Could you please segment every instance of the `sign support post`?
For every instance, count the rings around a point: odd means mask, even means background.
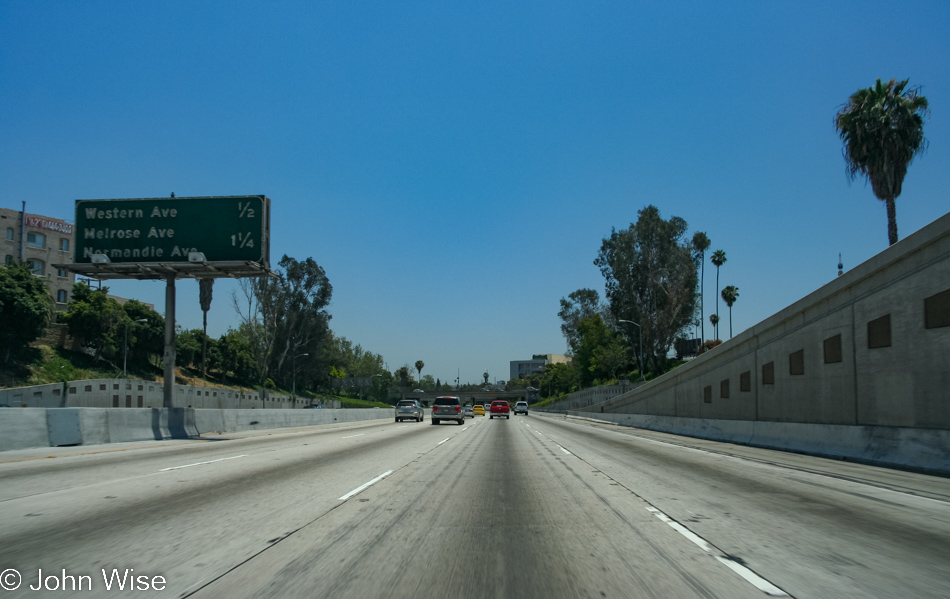
[[[175,275],[169,275],[166,280],[165,333],[164,368],[163,407],[172,409],[174,400],[176,351],[175,311],[176,303]]]

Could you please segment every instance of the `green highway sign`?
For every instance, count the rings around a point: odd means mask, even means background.
[[[243,196],[159,198],[102,200],[76,200],[76,228],[75,263],[92,263],[94,255],[107,257],[111,263],[162,263],[189,262],[189,254],[200,252],[207,262],[238,261],[256,262],[269,269],[269,244],[270,200],[264,195]]]

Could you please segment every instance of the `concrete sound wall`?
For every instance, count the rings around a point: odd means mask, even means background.
[[[950,430],[950,217],[949,213],[783,310],[670,373],[618,397],[582,409],[577,413],[630,414],[702,421],[744,421],[862,427]],[[777,428],[772,436],[775,443],[801,445],[789,435],[805,434],[794,427]],[[694,434],[704,426],[690,426]]]
[[[133,379],[95,379],[6,389],[0,389],[0,402],[16,407],[58,408],[64,407],[137,408],[161,408],[163,404],[163,383]],[[175,407],[215,409],[283,409],[302,408],[308,400],[293,401],[291,397],[262,391],[240,390],[182,385],[175,385]]]

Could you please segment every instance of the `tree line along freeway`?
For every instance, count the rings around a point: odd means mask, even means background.
[[[950,597],[950,479],[719,443],[533,413],[508,420],[473,419],[460,426],[382,421],[212,436],[199,440],[22,450],[0,453],[0,583],[10,586],[19,575],[20,587],[5,596],[44,596],[83,583],[81,596],[110,596],[102,572],[127,571],[177,597],[750,597]]]

